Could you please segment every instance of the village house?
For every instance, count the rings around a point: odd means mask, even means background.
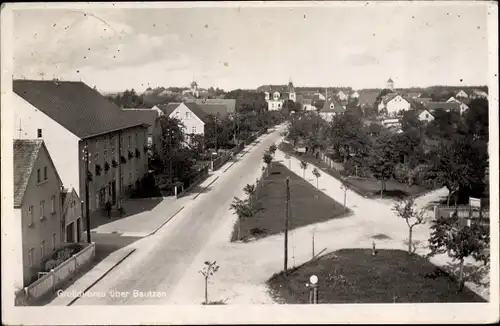
[[[350,93],[350,98],[355,99],[359,99],[359,95],[360,96],[358,92],[356,91],[354,91],[351,95]]]
[[[268,111],[274,111],[281,110],[285,101],[290,100],[296,103],[297,97],[297,93],[296,95],[295,89],[291,81],[286,85],[267,85],[261,86],[257,88],[257,92],[264,92],[265,96],[265,99],[268,104]]]
[[[457,91],[456,98],[463,99],[468,99],[469,97],[467,93],[463,90],[460,90],[458,93]]]
[[[341,104],[334,100],[328,100],[330,101],[325,101],[323,107],[318,111],[320,116],[326,121],[332,121],[335,116],[345,113],[345,109]]]
[[[13,249],[15,262],[10,267],[22,269],[14,273],[18,278],[15,285],[20,289],[38,278],[38,273],[44,271],[43,261],[54,251],[61,247],[64,241],[64,231],[62,227],[61,210],[62,206],[60,201],[62,188],[62,182],[47,148],[42,139],[15,139],[13,144],[14,184],[14,220],[17,225],[13,232],[18,232],[18,236],[14,237],[17,242]]]
[[[419,121],[426,122],[431,122],[433,119],[434,121],[434,116],[427,110],[423,108],[417,108],[419,109],[412,110]]]
[[[49,151],[64,185],[69,189],[74,189],[79,197],[84,199],[86,179],[89,179],[89,207],[90,213],[104,208],[107,201],[118,207],[121,199],[125,196],[126,190],[130,188],[148,172],[147,145],[147,125],[136,119],[136,114],[128,114],[96,91],[81,82],[57,81],[14,80],[13,85],[16,129],[15,138],[24,139],[43,139]]]
[[[480,90],[475,89],[472,93],[469,98],[471,99],[475,99],[480,98],[487,99],[488,97],[488,93],[485,92]]]
[[[156,123],[157,119],[164,114],[163,111],[158,108],[158,106],[154,106],[150,109],[146,108],[122,108],[122,110],[126,111],[128,115],[134,114],[136,120],[144,124],[149,125],[147,129],[147,143],[150,148],[153,144],[153,138],[154,130]]]
[[[339,101],[344,102],[348,100],[348,95],[341,90],[337,92],[336,96]]]
[[[220,113],[225,112],[226,115],[233,114],[236,112],[236,99],[210,99],[204,98],[202,99],[198,99],[186,100],[186,102],[191,102],[195,103],[204,109],[205,112],[214,111],[215,113],[219,112]]]
[[[400,95],[393,93],[388,95],[384,96],[378,107],[379,112],[386,110],[388,116],[394,116],[399,114],[403,111],[409,110],[411,106],[411,103]]]
[[[437,110],[443,110],[447,112],[451,112],[453,111],[458,113],[462,115],[468,108],[468,106],[464,104],[465,105],[460,105],[464,103],[448,102],[428,102],[426,106],[427,110],[431,113],[433,113]]]
[[[74,189],[63,189],[61,192],[61,198],[62,210],[61,212],[63,229],[64,233],[63,238],[65,242],[70,243],[78,243],[82,242],[84,229],[83,228],[82,204],[83,204]]]

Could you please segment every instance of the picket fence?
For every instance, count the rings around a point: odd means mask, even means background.
[[[334,169],[338,171],[342,171],[343,169],[343,165],[339,163],[335,162],[323,152],[320,152],[319,155],[320,159],[332,169]]]
[[[457,211],[458,218],[465,219],[470,219],[474,222],[476,221],[480,221],[480,223],[485,225],[489,225],[490,219],[490,214],[489,210],[482,210],[481,212],[476,208],[471,209],[471,206],[467,205],[460,205],[456,208],[455,206],[435,205],[434,208],[434,218],[436,219],[440,217],[450,217]]]
[[[90,261],[95,257],[95,243],[92,243],[79,252],[68,259],[36,281],[23,289],[24,298],[24,302],[36,300],[51,291],[56,291],[58,285],[65,281],[79,269]]]

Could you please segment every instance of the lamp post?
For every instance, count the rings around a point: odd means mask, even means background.
[[[85,206],[86,222],[87,242],[91,244],[90,222],[89,201],[89,180],[90,176],[89,165],[90,164],[89,153],[87,145],[85,145],[83,151],[83,158],[85,166]]]
[[[312,275],[309,280],[310,282],[310,284],[306,283],[306,287],[309,287],[309,303],[312,304],[318,304],[318,278],[316,275]]]

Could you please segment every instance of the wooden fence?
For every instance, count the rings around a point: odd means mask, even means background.
[[[472,208],[468,205],[460,205],[456,207],[454,206],[438,205],[434,205],[434,218],[436,219],[440,217],[451,217],[456,211],[459,218],[466,219],[470,219],[473,221],[478,221],[481,217],[481,223],[489,224],[490,214],[489,210],[484,210],[480,211],[476,208]]]
[[[338,171],[342,171],[344,168],[342,164],[335,162],[323,152],[320,152],[319,154],[319,158],[332,169],[334,169]]]
[[[39,279],[25,288],[21,292],[16,295],[16,303],[21,305],[29,303],[38,299],[51,291],[55,292],[60,284],[77,272],[77,270],[95,258],[95,243],[92,243],[68,259]]]

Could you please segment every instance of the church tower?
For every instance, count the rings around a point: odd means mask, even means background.
[[[391,90],[392,92],[394,89],[394,81],[390,78],[389,78],[386,83],[386,88]]]
[[[196,81],[193,81],[191,84],[191,92],[193,96],[197,98],[199,97],[198,89],[197,85],[198,86]]]
[[[295,102],[296,102],[296,95],[295,91],[291,78],[289,80],[288,87],[289,99]]]

